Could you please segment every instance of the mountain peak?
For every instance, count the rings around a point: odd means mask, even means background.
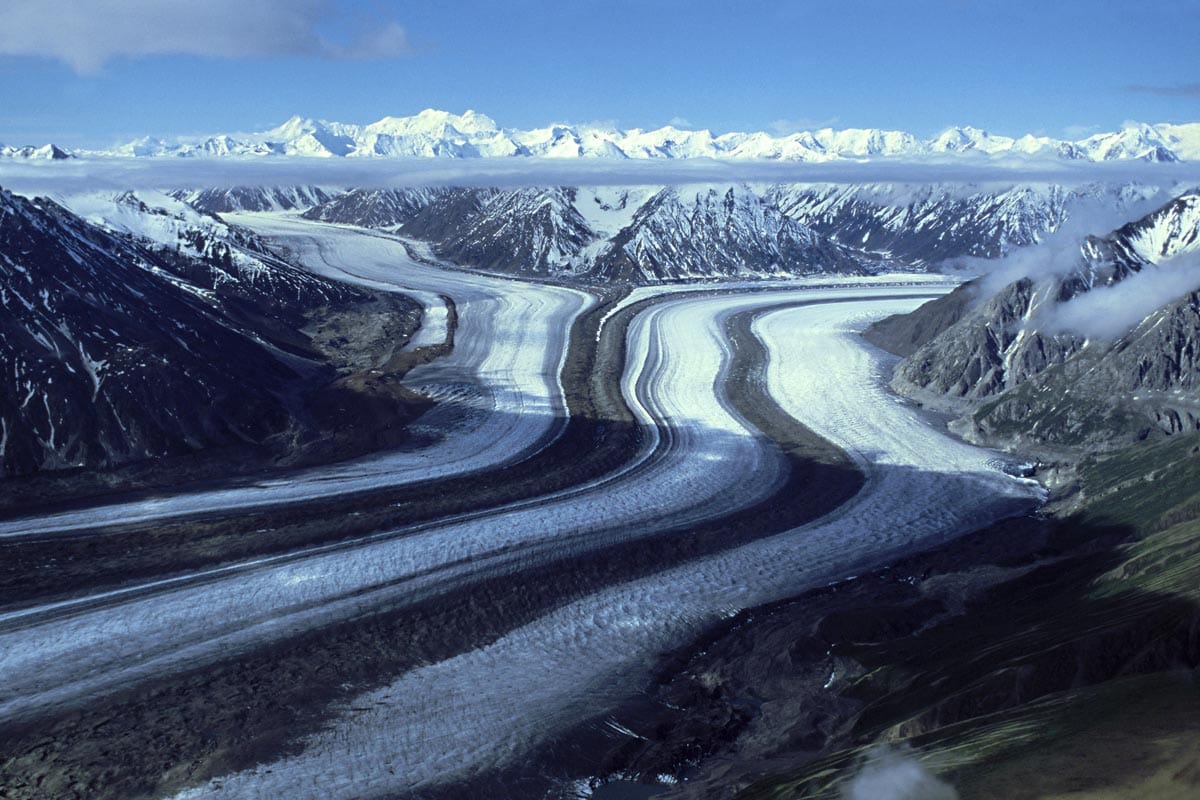
[[[13,158],[39,160],[63,160],[75,158],[74,154],[52,143],[39,146],[30,145],[22,146],[6,146],[0,143],[0,158]]]
[[[1200,123],[1152,125],[1129,121],[1120,130],[1073,142],[1030,134],[1016,138],[998,135],[970,125],[950,127],[927,141],[905,131],[870,128],[831,129],[775,135],[762,131],[733,132],[716,135],[706,129],[692,130],[670,125],[651,130],[603,125],[556,124],[528,130],[501,127],[490,117],[470,108],[459,114],[428,107],[411,116],[386,116],[365,126],[294,116],[270,131],[247,135],[224,135],[166,143],[159,140],[139,140],[100,154],[130,157],[178,155],[189,156],[253,155],[474,158],[499,157],[613,158],[701,158],[812,161],[875,158],[920,158],[932,155],[996,156],[1011,153],[1037,158],[1102,161],[1120,159],[1167,161],[1200,159]]]
[[[265,135],[281,139],[287,139],[316,132],[327,128],[327,123],[317,120],[294,115],[277,127],[267,131]]]

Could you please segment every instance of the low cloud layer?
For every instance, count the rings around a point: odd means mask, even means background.
[[[518,186],[673,185],[708,183],[947,184],[1011,186],[1015,184],[1052,183],[1071,186],[1095,182],[1116,183],[1138,182],[1170,189],[1179,185],[1200,183],[1200,163],[1151,164],[1143,162],[1029,162],[1018,159],[961,159],[811,164],[792,162],[722,161],[703,159],[669,160],[574,160],[519,158],[461,159],[317,159],[297,157],[272,157],[255,159],[187,158],[136,159],[94,158],[52,162],[10,160],[0,163],[0,186],[25,193],[75,192],[96,189],[156,188],[161,189],[244,185],[275,186],[300,185],[383,188],[441,185],[513,187]],[[1115,225],[1087,231],[1105,233]]]
[[[6,0],[0,7],[0,55],[45,57],[60,60],[80,74],[95,74],[114,58],[173,54],[229,58],[288,56],[312,56],[339,59],[388,58],[407,54],[410,50],[404,29],[395,21],[380,19],[362,25],[349,41],[330,41],[320,33],[321,24],[333,15],[329,0],[64,0],[49,4],[43,0]]]
[[[1111,286],[1096,288],[1054,308],[1053,317],[1041,323],[1042,331],[1049,333],[1073,333],[1092,340],[1109,341],[1129,332],[1156,310],[1200,289],[1200,253],[1188,253],[1147,268]]]
[[[1146,180],[1147,188],[1143,197],[1130,199],[1119,205],[1081,200],[1071,207],[1070,214],[1059,227],[1036,245],[1016,249],[1000,259],[961,259],[956,265],[968,273],[984,275],[979,298],[989,298],[1013,282],[1027,277],[1034,280],[1063,277],[1080,264],[1082,244],[1090,236],[1105,236],[1128,222],[1139,219],[1167,202],[1172,195],[1176,184]],[[1165,190],[1148,188],[1152,186],[1165,187]]]

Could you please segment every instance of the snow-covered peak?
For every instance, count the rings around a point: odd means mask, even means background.
[[[1200,193],[1194,192],[1178,196],[1168,204],[1140,220],[1125,227],[1118,232],[1133,252],[1141,259],[1150,263],[1156,263],[1183,255],[1200,251]]]
[[[983,130],[968,126],[950,128],[935,138],[930,144],[932,152],[947,153],[979,152],[991,155],[1011,150],[1015,141],[1011,137],[994,136]]]
[[[1029,156],[1046,157],[1055,157],[1068,160],[1084,159],[1088,157],[1085,151],[1076,143],[1027,134],[1014,140],[1011,148],[1012,152]]]
[[[615,141],[618,135],[616,131],[598,127],[577,128],[562,123],[543,128],[511,132],[512,138],[523,154],[553,158],[627,158],[626,152]]]
[[[826,152],[841,157],[901,156],[919,154],[922,150],[922,143],[912,134],[901,131],[874,129],[859,129],[855,128],[840,130],[824,128],[815,132],[813,136]]]
[[[705,158],[718,156],[719,152],[710,131],[706,130],[692,131],[679,129],[673,126],[665,126],[656,130],[648,131],[637,130],[629,132],[619,140],[621,148],[629,157],[660,158]]]
[[[73,158],[73,154],[53,144],[47,144],[40,146],[7,146],[0,144],[0,158],[18,158],[40,160],[61,160]]]
[[[350,155],[363,156],[435,157],[450,158],[511,156],[521,154],[521,148],[487,116],[469,110],[460,115],[432,109],[427,109],[414,116],[408,117],[385,117],[360,129]]]
[[[715,135],[710,131],[685,129],[670,125],[652,130],[636,128],[622,130],[610,125],[555,124],[528,130],[501,127],[494,119],[473,110],[457,113],[427,108],[413,116],[387,116],[367,125],[347,124],[294,116],[276,128],[257,134],[231,134],[173,141],[142,138],[99,155],[131,157],[164,156],[256,156],[473,158],[506,157],[680,159],[697,158],[817,161],[911,158],[968,154],[983,157],[1013,154],[1028,157],[1071,160],[1141,159],[1155,161],[1200,160],[1200,123],[1149,125],[1132,122],[1118,131],[1073,141],[1029,134],[1014,138],[995,134],[970,126],[953,127],[926,141],[904,131],[868,128],[822,129],[778,135],[760,131],[734,132]]]
[[[309,118],[301,117],[297,115],[290,118],[279,126],[264,133],[265,138],[281,140],[285,140],[327,130],[327,123]]]
[[[460,115],[433,109],[426,109],[413,116],[405,117],[388,116],[361,128],[364,134],[377,134],[395,136],[423,135],[428,136],[441,136],[450,131],[466,136],[495,134],[500,131],[493,119],[469,109]]]
[[[1181,160],[1187,161],[1200,160],[1200,123],[1190,123],[1186,124],[1161,124],[1153,126],[1168,148]]]
[[[1139,123],[1127,123],[1119,132],[1100,134],[1085,139],[1081,144],[1095,161],[1135,159],[1158,162],[1178,161],[1179,157],[1170,148],[1164,136],[1155,126]]]
[[[148,136],[144,136],[130,141],[114,148],[103,154],[120,157],[151,157],[167,155],[169,146],[164,140]]]

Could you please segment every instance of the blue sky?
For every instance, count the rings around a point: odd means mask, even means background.
[[[428,108],[483,111],[505,126],[532,127],[555,122],[608,121],[623,127],[656,127],[669,122],[719,131],[759,129],[782,131],[825,126],[900,128],[928,137],[953,124],[969,124],[1003,134],[1037,133],[1074,137],[1117,128],[1124,121],[1179,122],[1200,120],[1200,49],[1195,42],[1200,0],[1001,2],[967,0],[778,2],[695,0],[506,0],[502,2],[283,0],[58,0],[49,14],[44,0],[4,0],[0,13],[0,143],[58,142],[70,146],[102,146],[145,134],[161,136],[264,129],[296,114],[356,123]]]

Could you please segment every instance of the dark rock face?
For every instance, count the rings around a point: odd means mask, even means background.
[[[846,245],[888,254],[897,261],[913,264],[932,264],[963,257],[995,258],[1012,248],[1033,244],[1068,218],[1071,205],[1091,191],[1071,190],[1061,186],[1015,187],[999,191],[968,191],[960,187],[933,185],[907,188],[890,186],[778,186],[771,193],[782,212],[807,226]]]
[[[266,211],[284,211],[303,210],[330,201],[335,195],[320,187],[309,186],[273,187],[242,186],[225,188],[210,188],[198,190],[184,190],[172,192],[170,196],[188,203],[200,211],[216,214],[243,211],[259,212]]]
[[[439,257],[489,271],[525,274],[547,274],[571,270],[582,249],[598,238],[574,206],[575,190],[562,188],[505,190],[468,188],[410,190],[357,190],[307,212],[305,218],[389,230],[430,242]]]
[[[1088,346],[1054,367],[1032,375],[1026,384],[987,403],[962,423],[966,432],[979,438],[1024,439],[1071,446],[1104,447],[1114,437],[1143,439],[1153,434],[1171,435],[1200,429],[1200,293],[1193,294],[1156,312],[1132,332],[1108,346]]]
[[[473,194],[473,190],[431,190],[356,189],[315,206],[301,215],[306,219],[380,229],[394,228],[412,220],[446,196],[456,197]],[[472,205],[444,217],[452,225],[459,221],[463,212],[469,212],[476,207]],[[455,210],[447,207],[446,211]]]
[[[889,317],[872,324],[863,334],[866,339],[882,349],[900,356],[909,356],[963,318],[979,301],[980,290],[978,284],[968,283],[960,286],[947,295],[926,303],[911,313]]]
[[[685,277],[724,276],[732,277],[827,272],[865,272],[872,264],[867,258],[835,243],[783,214],[775,205],[743,187],[731,187],[723,191],[715,188],[689,192],[684,189],[664,189],[652,197],[635,215],[633,223],[618,233],[597,260],[593,273],[608,280],[659,280]]]
[[[1017,385],[1051,365],[1060,363],[1079,349],[1083,342],[1076,337],[1063,335],[1049,336],[1026,330],[1024,323],[1039,304],[1039,290],[1030,279],[1022,279],[1011,284],[977,308],[966,313],[954,324],[916,349],[896,370],[896,386],[912,386],[934,395],[973,400],[993,396]],[[925,315],[932,316],[936,308]]]
[[[6,367],[0,383],[0,472],[6,476],[74,466],[101,467],[208,447],[261,442],[288,429],[292,419],[289,395],[301,380],[321,371],[302,339],[291,332],[305,306],[344,299],[349,292],[275,260],[246,258],[236,242],[203,242],[201,258],[151,246],[101,230],[46,199],[28,200],[0,190],[0,360]]]
[[[491,193],[486,192],[434,204],[433,210],[420,214],[402,226],[401,233],[435,241],[437,254],[449,260],[487,270],[523,274],[546,274],[568,270],[584,248],[597,237],[574,206],[575,189],[554,188],[550,189],[524,189]],[[461,223],[445,229],[434,219],[443,213],[446,220],[454,220],[456,213]]]
[[[963,298],[986,293],[984,281],[974,282],[907,315],[883,321],[868,332],[869,339],[907,357],[896,368],[893,384],[897,390],[936,407],[966,415],[954,425],[968,438],[999,443],[1042,443],[1076,447],[1110,446],[1159,432],[1170,434],[1196,429],[1200,420],[1197,365],[1200,336],[1200,298],[1195,291],[1152,312],[1137,326],[1113,339],[1092,341],[1052,323],[1060,306],[1098,287],[1116,286],[1143,271],[1172,268],[1157,262],[1194,250],[1200,228],[1200,195],[1184,195],[1108,236],[1084,241],[1077,264],[1053,273],[1020,278],[972,307]]]

